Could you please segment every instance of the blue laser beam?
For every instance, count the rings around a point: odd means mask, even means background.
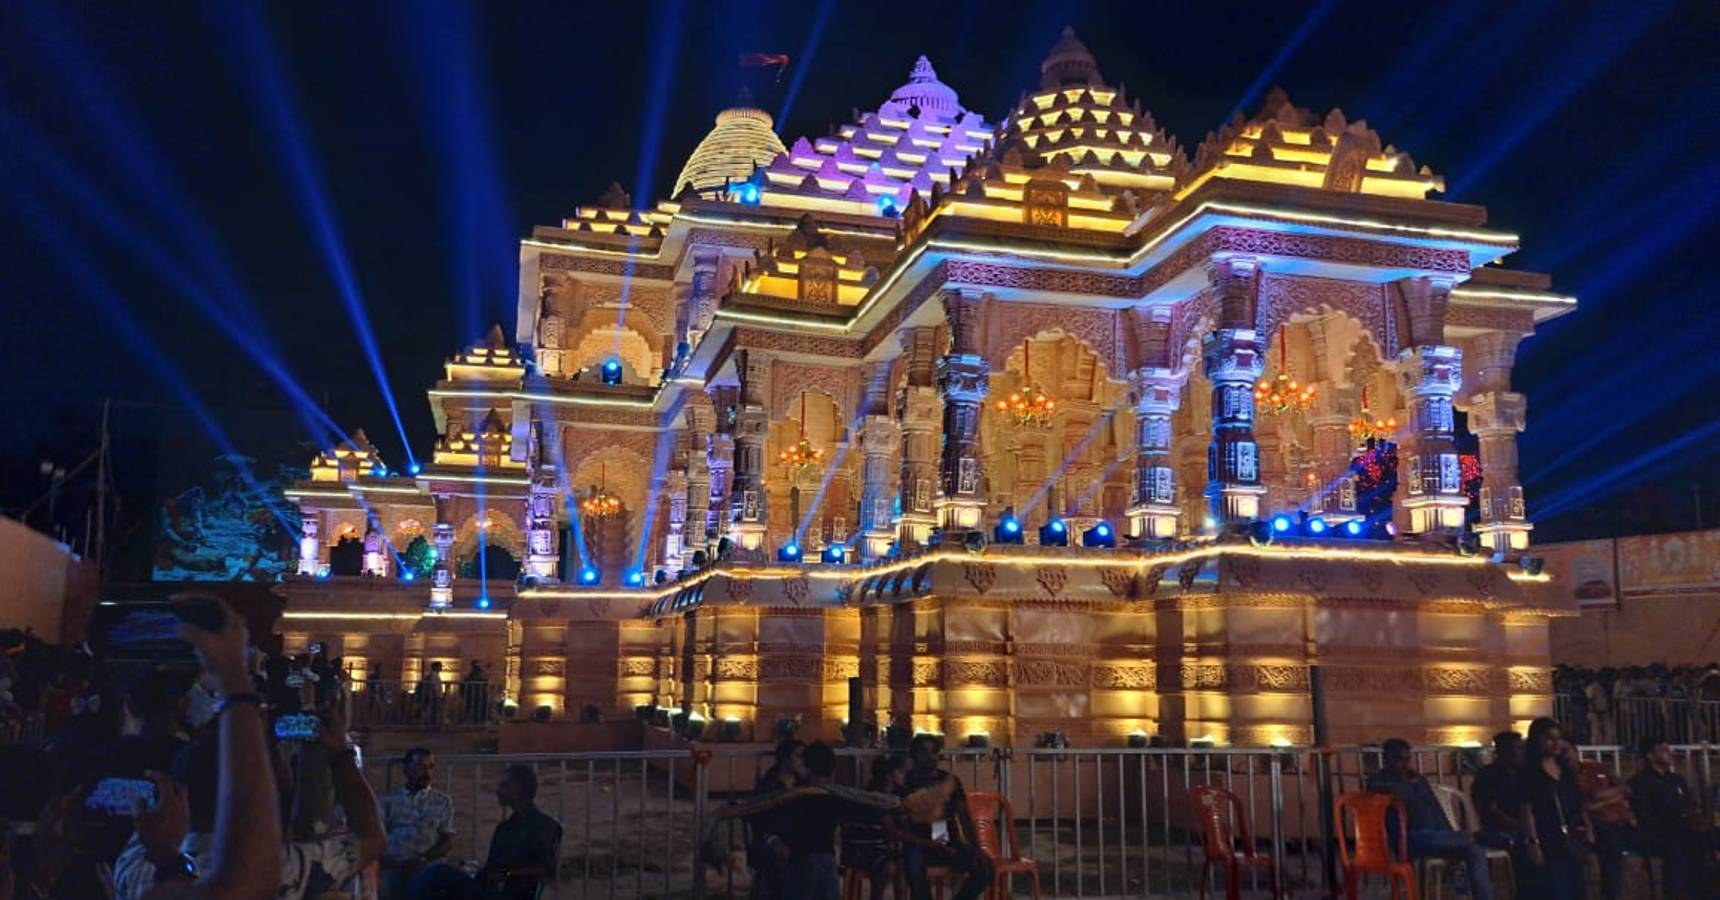
[[[794,71],[779,107],[775,120],[779,129],[784,128],[807,74],[811,69],[822,44],[824,32],[837,5],[837,0],[821,0],[808,34],[794,63]]]
[[[364,298],[344,246],[344,242],[319,167],[310,154],[305,133],[288,92],[276,54],[255,9],[241,5],[221,6],[235,22],[229,32],[237,37],[230,50],[251,94],[259,101],[265,126],[275,139],[268,143],[275,149],[294,184],[293,196],[307,222],[344,306],[358,342],[387,407],[410,464],[416,463],[383,361],[369,321]]]
[[[1336,0],[1321,0],[1302,21],[1240,97],[1227,118],[1231,118],[1257,100],[1278,75],[1294,54],[1336,5]]]

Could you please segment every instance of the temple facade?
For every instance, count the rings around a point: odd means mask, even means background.
[[[1142,736],[1255,745],[1309,742],[1318,681],[1338,740],[1377,738],[1386,731],[1437,742],[1473,741],[1550,709],[1548,618],[1565,614],[1536,567],[1515,449],[1526,411],[1510,380],[1518,344],[1575,304],[1540,276],[1504,267],[1520,238],[1488,225],[1486,208],[1436,199],[1444,180],[1338,109],[1316,114],[1275,89],[1256,114],[1226,122],[1188,153],[1067,29],[1041,64],[1041,81],[995,120],[967,108],[923,56],[889,98],[822,137],[779,141],[768,114],[744,104],[722,112],[665,201],[629,197],[618,188],[521,241],[518,316],[450,360],[428,398],[441,436],[423,465],[389,470],[360,433],[314,460],[310,479],[288,491],[304,512],[299,575],[286,582],[288,646],[319,639],[374,678],[417,680],[430,662],[490,661],[521,711],[565,720],[630,718],[640,706],[680,711],[730,738],[764,740],[793,720],[803,734],[835,735],[855,709],[868,726],[1028,744],[1053,731],[1090,746]]]

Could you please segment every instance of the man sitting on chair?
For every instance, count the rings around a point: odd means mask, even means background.
[[[902,863],[913,900],[931,900],[928,867],[941,866],[968,873],[955,894],[953,900],[974,900],[991,886],[994,872],[990,861],[971,843],[976,833],[961,782],[957,776],[938,767],[939,739],[929,735],[917,735],[910,744],[911,769],[904,789],[907,793],[904,803],[914,823],[912,829],[903,835]]]
[[[511,814],[495,827],[486,862],[473,878],[442,862],[427,867],[411,882],[407,895],[410,900],[531,900],[536,897],[540,883],[555,876],[562,825],[535,807],[537,780],[532,768],[521,763],[505,767],[497,788],[497,799]]]
[[[1410,766],[1411,755],[1409,742],[1393,737],[1382,744],[1384,766],[1369,778],[1368,789],[1374,792],[1391,794],[1404,807],[1407,820],[1407,847],[1412,858],[1433,857],[1461,861],[1467,870],[1471,900],[1492,900],[1493,894],[1486,850],[1467,834],[1456,830],[1450,822],[1427,780]],[[1396,847],[1396,829],[1405,825],[1388,818],[1387,824]]]

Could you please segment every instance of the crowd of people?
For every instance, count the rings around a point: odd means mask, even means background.
[[[1383,765],[1368,780],[1369,790],[1392,794],[1402,807],[1404,821],[1388,818],[1391,845],[1403,840],[1411,857],[1448,859],[1464,871],[1471,899],[1488,900],[1495,895],[1487,851],[1504,849],[1511,857],[1517,884],[1514,896],[1534,900],[1581,900],[1586,896],[1585,860],[1596,858],[1604,900],[1621,900],[1626,854],[1663,861],[1663,895],[1674,900],[1699,900],[1716,896],[1720,834],[1703,817],[1701,798],[1674,768],[1676,760],[1666,741],[1648,737],[1638,746],[1639,765],[1626,784],[1601,763],[1581,760],[1555,720],[1543,717],[1532,722],[1526,737],[1510,730],[1494,736],[1493,760],[1478,772],[1471,785],[1472,805],[1479,819],[1475,835],[1449,815],[1430,781],[1414,769],[1410,743],[1395,738],[1382,744]]]
[[[532,897],[555,869],[561,826],[535,807],[536,777],[528,766],[509,766],[497,784],[497,801],[507,810],[483,863],[452,860],[453,803],[432,787],[435,757],[422,747],[405,755],[403,785],[378,800],[360,770],[360,750],[349,737],[351,698],[345,667],[316,648],[299,657],[270,656],[251,644],[242,619],[212,599],[204,602],[219,611],[210,625],[187,618],[172,629],[187,651],[182,659],[145,660],[109,658],[99,646],[56,647],[19,632],[0,634],[0,890],[0,900],[131,900],[190,897],[296,900],[331,893],[384,900],[518,900]]]
[[[1660,664],[1644,666],[1590,668],[1560,665],[1554,669],[1554,691],[1566,704],[1562,723],[1575,741],[1594,745],[1613,745],[1630,736],[1621,732],[1621,719],[1629,723],[1627,703],[1638,700],[1720,702],[1720,664],[1668,666]],[[1680,703],[1681,709],[1658,704],[1642,710],[1656,733],[1688,740],[1717,740],[1720,736],[1695,733],[1704,722],[1684,713],[1694,713],[1696,708]],[[1720,714],[1716,714],[1715,728],[1720,729]]]

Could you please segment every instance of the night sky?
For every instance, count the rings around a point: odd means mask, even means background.
[[[750,76],[787,143],[878,104],[924,52],[966,105],[994,120],[1038,80],[1037,64],[1063,24],[1075,26],[1112,84],[1122,82],[1190,150],[1240,104],[1251,112],[1272,83],[1319,112],[1336,105],[1448,179],[1448,199],[1490,206],[1490,225],[1522,234],[1524,249],[1506,264],[1552,272],[1555,289],[1579,296],[1581,308],[1523,345],[1514,381],[1530,398],[1521,469],[1542,539],[1694,527],[1699,483],[1706,525],[1720,523],[1720,422],[1715,205],[1720,193],[1720,5],[1654,2],[1228,3],[601,3],[0,3],[0,361],[9,380],[10,426],[0,431],[0,501],[11,514],[40,493],[39,459],[71,463],[88,451],[102,396],[125,402],[117,454],[159,454],[161,422],[206,436],[218,425],[238,450],[307,459],[319,425],[306,400],[347,430],[361,425],[396,467],[407,457],[350,312],[362,310],[414,452],[427,456],[434,432],[424,395],[446,357],[498,320],[512,333],[518,237],[592,200],[610,183],[657,198],[742,80],[737,54],[764,50],[794,57],[781,83]],[[258,352],[299,389],[297,401],[258,363]],[[280,412],[267,429],[244,411]],[[121,486],[148,492],[145,476]]]

